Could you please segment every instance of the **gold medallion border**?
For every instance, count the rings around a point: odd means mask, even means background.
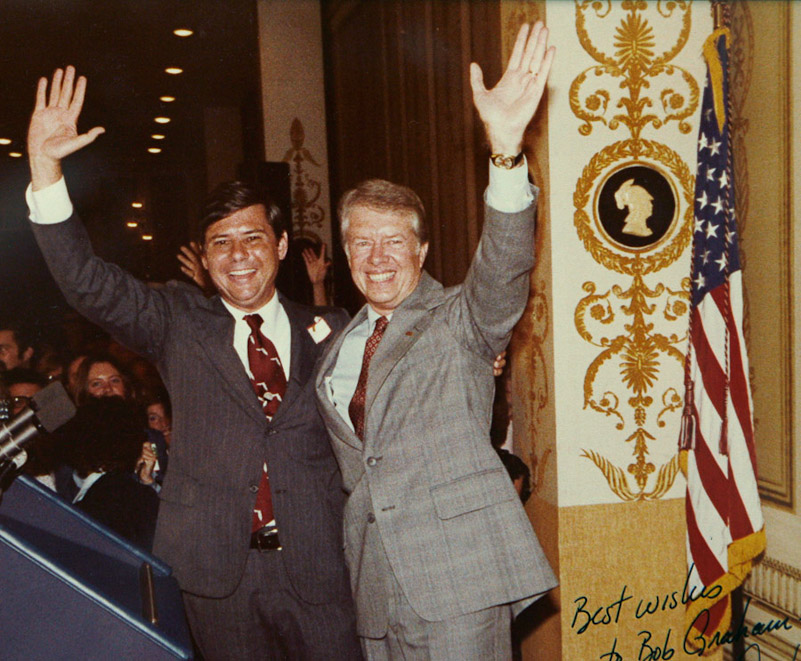
[[[640,139],[628,139],[608,145],[592,157],[578,181],[574,194],[574,225],[585,248],[598,263],[607,268],[626,275],[645,275],[659,270],[675,262],[688,247],[692,236],[694,177],[686,164],[676,152],[661,143]],[[587,209],[593,198],[597,180],[613,166],[624,163],[628,165],[642,164],[648,165],[661,164],[673,175],[674,180],[668,179],[673,186],[676,180],[684,203],[684,222],[680,222],[664,248],[650,255],[644,255],[644,251],[639,251],[635,254],[622,254],[606,246],[595,231]],[[590,211],[594,216],[594,207]]]

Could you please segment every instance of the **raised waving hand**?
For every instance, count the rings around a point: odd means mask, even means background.
[[[506,69],[500,81],[490,91],[484,86],[483,73],[479,65],[475,63],[470,64],[470,76],[474,103],[484,124],[492,153],[516,154],[521,150],[524,132],[536,112],[546,85],[555,49],[547,46],[548,30],[540,21],[531,28],[526,24],[520,29]]]
[[[65,70],[57,69],[53,75],[48,96],[47,92],[48,82],[44,77],[39,80],[36,95],[36,100],[28,131],[28,151],[34,190],[38,190],[58,181],[61,176],[61,160],[94,141],[105,129],[101,127],[95,127],[83,134],[78,133],[77,124],[83,104],[86,87],[86,79],[82,76],[75,80],[75,68],[69,65]]]

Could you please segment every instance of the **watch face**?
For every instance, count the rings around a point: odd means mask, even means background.
[[[515,161],[515,156],[505,155],[495,155],[492,157],[492,161],[495,166],[506,169],[513,169]]]

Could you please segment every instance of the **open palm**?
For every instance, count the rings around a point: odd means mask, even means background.
[[[82,108],[86,86],[86,79],[81,76],[75,84],[75,71],[73,67],[67,67],[66,72],[58,69],[53,76],[49,98],[47,98],[47,78],[41,78],[38,83],[35,106],[30,122],[28,134],[28,151],[31,159],[45,159],[56,163],[95,140],[97,136],[104,132],[103,127],[96,127],[83,134],[78,133],[77,122]]]
[[[486,128],[490,144],[494,152],[512,154],[519,151],[525,129],[535,114],[545,88],[555,49],[547,47],[548,31],[540,21],[529,30],[527,24],[521,27],[506,69],[500,81],[490,91],[485,88],[481,67],[475,63],[471,64],[470,72],[474,103]]]

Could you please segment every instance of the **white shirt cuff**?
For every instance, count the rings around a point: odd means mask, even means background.
[[[511,169],[500,168],[489,162],[489,182],[486,199],[488,205],[498,211],[505,213],[517,213],[527,208],[534,199],[528,177],[527,161],[524,156],[522,165]]]
[[[73,213],[73,206],[68,193],[65,180],[63,176],[55,183],[38,191],[33,191],[30,183],[26,190],[26,199],[29,209],[29,217],[32,222],[40,224],[54,224],[62,222],[71,217]]]

